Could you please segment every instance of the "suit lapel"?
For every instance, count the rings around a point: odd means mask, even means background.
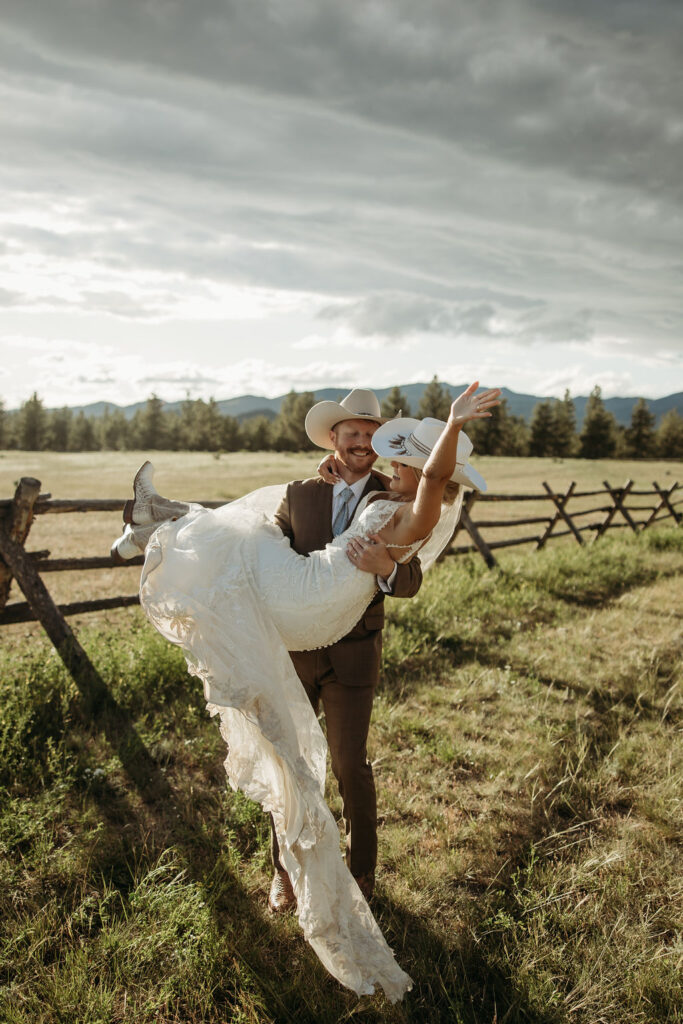
[[[312,530],[316,536],[316,544],[310,547],[309,550],[322,549],[333,539],[332,530],[332,519],[333,487],[319,478],[315,501],[315,508],[310,507],[311,515],[310,521]]]

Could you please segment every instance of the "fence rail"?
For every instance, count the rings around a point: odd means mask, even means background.
[[[532,494],[478,494],[472,491],[466,496],[459,523],[443,557],[478,551],[490,567],[497,565],[493,551],[530,544],[541,550],[548,542],[572,535],[578,544],[585,544],[584,534],[591,534],[593,542],[612,529],[630,529],[636,533],[667,520],[678,526],[682,522],[683,488],[677,482],[664,489],[654,480],[650,490],[636,490],[629,479],[622,487],[615,487],[605,480],[603,489],[578,491],[573,481],[562,494],[543,481],[544,492]],[[113,561],[107,556],[53,558],[48,550],[26,551],[25,545],[34,516],[43,515],[122,511],[125,499],[53,499],[49,493],[40,493],[40,481],[24,476],[12,498],[0,499],[0,626],[39,620],[50,636],[63,637],[68,629],[65,617],[86,612],[124,607],[139,603],[138,594],[133,594],[55,605],[41,577],[47,573],[112,569]],[[549,507],[547,513],[540,515],[524,513],[515,517],[473,518],[474,506],[511,503],[523,504],[544,502]],[[528,526],[541,526],[540,533],[524,533],[498,540],[485,538],[482,531],[515,531]],[[17,581],[26,598],[25,602],[7,603],[13,578]],[[568,508],[590,498],[607,499],[596,505]],[[198,503],[208,508],[219,508],[225,502],[209,500]],[[626,504],[634,498],[648,498],[652,503]],[[126,564],[138,568],[144,560],[140,556]],[[464,532],[469,538],[469,543],[456,543]],[[641,513],[650,514],[638,519]]]

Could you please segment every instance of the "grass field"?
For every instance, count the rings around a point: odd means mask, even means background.
[[[0,451],[0,497],[11,497],[20,476],[35,476],[54,498],[125,498],[131,495],[131,483],[135,470],[148,456],[155,464],[159,489],[170,496],[201,500],[230,500],[260,486],[313,475],[321,453],[298,454],[241,452],[217,457],[210,453],[145,452],[69,453]],[[640,461],[630,462],[479,457],[474,464],[483,472],[491,493],[543,493],[542,480],[563,492],[574,479],[578,490],[602,488],[605,478],[613,485],[623,484],[626,479],[633,479],[638,487],[650,487],[654,479],[663,487],[683,478],[683,463]],[[121,529],[118,512],[38,516],[29,534],[28,550],[50,550],[54,557],[105,555]],[[137,586],[137,570],[115,568],[93,572],[52,574],[48,580],[50,591],[59,603],[134,593]],[[479,505],[473,518],[508,518],[549,513],[549,502],[542,505],[508,503]],[[541,526],[484,530],[489,539],[502,540],[515,535],[539,534]],[[10,627],[5,633],[6,640],[32,635],[32,627]],[[593,498],[573,503],[571,510],[589,507]],[[115,623],[117,617],[102,613],[97,621]],[[389,468],[379,460],[377,468]],[[13,592],[12,601],[22,597]]]
[[[118,706],[93,720],[47,642],[26,628],[0,653],[0,1019],[8,1024],[167,1024],[295,1022],[453,1022],[457,1024],[672,1024],[683,1020],[682,746],[683,618],[683,529],[663,528],[634,537],[623,530],[593,546],[563,545],[534,554],[511,551],[493,573],[472,556],[450,559],[432,571],[415,600],[390,603],[382,679],[369,740],[378,783],[381,826],[376,917],[416,988],[395,1008],[378,995],[357,1000],[329,977],[305,944],[293,918],[271,920],[265,910],[269,873],[266,826],[259,809],[227,789],[222,768],[222,742],[179,652],[151,631],[138,610],[120,610],[109,623],[83,616],[78,633]],[[55,496],[125,496],[126,455],[114,475],[98,481],[93,457],[63,457],[63,486],[56,487],[39,461],[14,475],[37,474]],[[582,465],[490,459],[483,469],[494,490],[514,490],[531,463],[525,488],[545,478],[558,487],[577,477]],[[162,478],[180,457],[192,498],[224,497],[205,482],[229,459],[154,455]],[[593,481],[666,480],[666,465],[588,465]],[[250,455],[231,467],[247,486],[262,482]],[[278,460],[266,473],[288,470],[278,479],[309,473],[311,463]],[[143,744],[148,772],[140,776],[131,757],[132,727]]]

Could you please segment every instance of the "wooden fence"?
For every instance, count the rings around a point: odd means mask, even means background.
[[[638,532],[666,520],[679,526],[683,516],[677,509],[683,504],[682,488],[677,482],[664,489],[655,481],[650,489],[636,491],[630,479],[621,487],[613,487],[606,480],[601,490],[577,491],[575,481],[562,493],[557,493],[544,481],[542,494],[468,494],[447,555],[478,551],[490,567],[496,566],[494,550],[529,544],[541,549],[549,542],[571,535],[580,544],[585,543],[584,533],[594,542],[611,529],[626,528]],[[113,564],[110,556],[67,558],[51,557],[50,551],[26,551],[25,545],[33,518],[38,515],[122,511],[125,499],[52,499],[49,494],[40,494],[40,481],[25,476],[20,482],[13,498],[0,499],[0,625],[39,620],[57,648],[76,642],[64,618],[78,613],[123,607],[139,603],[138,593],[58,605],[52,599],[42,578],[45,573],[111,569]],[[500,509],[510,508],[511,504],[539,506],[542,514],[486,517],[485,509],[490,502]],[[7,604],[13,577],[17,581],[27,601]],[[495,540],[495,531],[503,530],[514,535],[501,540]],[[203,500],[204,507],[217,508],[224,502]],[[141,556],[128,562],[129,567],[139,567],[143,560]],[[485,517],[473,519],[475,503]],[[520,534],[519,529],[534,526],[537,532]],[[464,533],[469,536],[469,544],[457,543]]]

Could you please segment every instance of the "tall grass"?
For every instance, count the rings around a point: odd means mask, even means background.
[[[662,530],[636,538],[604,539],[600,545],[509,557],[492,573],[475,560],[450,559],[433,571],[415,600],[390,603],[383,681],[376,699],[371,741],[382,818],[376,916],[416,988],[395,1008],[378,995],[358,1001],[329,977],[306,945],[293,918],[271,919],[264,910],[269,876],[268,832],[260,810],[225,786],[222,742],[178,650],[163,642],[135,612],[121,612],[122,629],[80,636],[104,681],[149,753],[157,782],[148,788],[133,781],[104,722],[87,718],[76,689],[47,643],[36,642],[25,656],[0,656],[0,979],[0,1019],[11,1024],[82,1022],[440,1021],[653,1024],[681,1020],[681,729],[683,531]]]

